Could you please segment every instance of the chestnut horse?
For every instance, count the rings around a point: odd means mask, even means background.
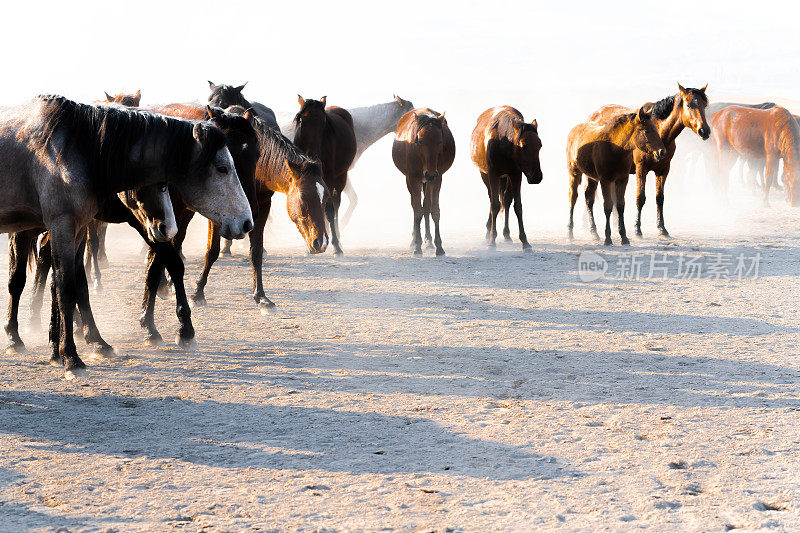
[[[521,176],[525,175],[529,184],[539,184],[543,177],[540,164],[539,155],[542,145],[538,132],[538,125],[536,119],[527,124],[518,110],[509,106],[498,106],[484,111],[479,117],[471,138],[471,159],[478,168],[489,195],[490,211],[486,226],[487,230],[486,236],[490,246],[494,247],[497,234],[496,225],[496,217],[501,209],[505,209],[505,225],[503,233],[506,241],[511,241],[509,226],[509,210],[513,200],[519,228],[519,236],[524,251],[530,249],[525,232],[523,222],[521,198]]]
[[[670,237],[664,222],[663,208],[665,183],[670,169],[670,164],[675,153],[677,136],[686,128],[692,129],[703,141],[710,137],[710,127],[706,119],[705,109],[708,104],[708,99],[705,92],[707,85],[699,89],[685,88],[678,84],[679,92],[654,103],[647,103],[643,105],[652,111],[652,118],[667,152],[666,157],[657,161],[648,153],[638,150],[634,152],[631,174],[635,174],[637,179],[637,215],[635,228],[637,236],[641,237],[641,212],[646,200],[645,193],[646,178],[649,172],[653,171],[656,177],[657,227],[661,236]],[[617,105],[607,105],[597,110],[589,118],[593,121],[607,119],[617,115],[633,112],[635,110]]]
[[[326,96],[320,100],[306,99],[298,95],[300,109],[295,117],[295,131],[294,144],[309,156],[321,161],[324,180],[330,195],[325,206],[325,212],[331,231],[331,242],[336,257],[343,253],[339,242],[338,219],[338,212],[341,201],[341,194],[347,183],[348,172],[356,154],[357,147],[352,118],[347,110],[334,106],[326,107]]]
[[[129,94],[121,93],[114,96],[109,95],[107,92],[104,92],[105,97],[105,101],[100,103],[117,103],[127,107],[139,107],[141,98],[141,90],[137,90],[136,94]]]
[[[568,227],[569,240],[573,238],[573,213],[583,173],[588,177],[585,193],[586,204],[590,217],[590,230],[595,239],[599,240],[593,213],[593,204],[598,182],[602,189],[606,219],[605,236],[605,245],[611,245],[611,214],[615,202],[618,218],[618,228],[622,245],[630,245],[624,223],[624,197],[630,171],[634,162],[633,154],[636,150],[648,154],[657,162],[666,158],[666,150],[648,111],[643,107],[634,113],[617,115],[576,125],[569,133],[567,147],[568,172],[570,176],[570,211]]]
[[[769,109],[756,109],[739,106],[729,106],[717,113],[712,120],[712,136],[718,164],[720,184],[725,191],[730,170],[736,155],[751,160],[765,160],[763,203],[768,206],[768,194],[777,172],[779,158],[784,160],[784,173],[783,177],[789,202],[793,206],[800,206],[800,191],[797,186],[800,174],[800,127],[792,114],[780,105]]]
[[[250,258],[253,270],[253,299],[263,309],[273,307],[274,303],[265,295],[262,278],[263,240],[265,225],[270,212],[273,193],[279,191],[287,196],[287,212],[306,242],[308,252],[312,254],[325,252],[328,242],[325,224],[325,208],[330,197],[323,176],[323,170],[319,161],[309,158],[276,129],[270,127],[268,123],[253,113],[251,109],[246,110],[234,105],[229,111],[243,113],[256,132],[260,155],[255,169],[256,193],[255,199],[258,205],[254,228],[250,233]],[[209,224],[209,238],[204,267],[192,299],[199,304],[205,304],[204,290],[210,269],[220,254],[220,233],[216,226]]]
[[[444,116],[428,108],[421,108],[410,111],[399,119],[396,136],[392,149],[392,156],[396,167],[405,175],[414,215],[412,234],[413,255],[422,256],[420,223],[424,215],[426,222],[426,239],[430,240],[430,230],[429,217],[433,218],[435,229],[434,241],[437,256],[444,255],[439,224],[440,218],[439,197],[443,174],[452,166],[455,156],[455,142]]]

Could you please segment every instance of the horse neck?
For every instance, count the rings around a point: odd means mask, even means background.
[[[665,119],[655,119],[659,135],[665,145],[672,144],[685,127],[683,120],[683,109],[684,109],[680,95],[676,95],[671,113]]]
[[[791,116],[785,120],[783,125],[779,131],[779,140],[778,140],[781,156],[784,160],[784,165],[797,165],[800,161],[800,130]]]
[[[259,141],[261,145],[261,153],[256,166],[256,178],[257,184],[265,187],[275,192],[288,193],[291,185],[291,173],[288,167],[288,148],[277,140],[269,138],[269,135],[276,135],[279,133],[270,131],[268,132],[258,131]]]
[[[391,102],[364,107],[356,108],[349,110],[352,117],[357,143],[357,148],[359,153],[363,151],[389,133],[396,131],[399,118],[403,115],[402,109],[397,102]]]
[[[636,149],[636,147],[633,141],[633,136],[635,132],[635,124],[630,119],[626,119],[626,121],[618,124],[611,128],[607,133],[609,140],[616,145],[627,151],[632,151]]]
[[[295,129],[295,133],[294,144],[309,156],[318,158],[321,157],[322,151],[322,147],[326,133],[329,124],[326,115],[322,128],[322,132],[320,133],[318,146],[310,146],[306,139],[302,139],[304,133],[302,124]]]

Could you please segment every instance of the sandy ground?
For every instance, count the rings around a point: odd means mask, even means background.
[[[195,352],[143,346],[136,319],[144,269],[126,232],[113,228],[104,294],[92,297],[102,332],[120,353],[114,360],[90,360],[90,378],[68,383],[49,365],[44,335],[28,332],[29,353],[0,355],[0,531],[135,531],[530,530],[534,529],[715,531],[731,529],[800,530],[800,406],[798,214],[777,200],[772,209],[752,208],[714,226],[672,219],[673,241],[659,240],[648,220],[645,237],[629,248],[596,246],[581,230],[575,243],[566,243],[564,229],[537,230],[535,212],[527,213],[533,252],[523,255],[517,242],[487,252],[477,230],[445,233],[446,258],[411,258],[404,246],[349,247],[345,233],[345,258],[305,257],[297,244],[269,248],[265,262],[267,294],[278,304],[277,312],[263,316],[249,298],[250,272],[240,245],[211,272],[207,307],[193,309],[199,344]],[[752,255],[762,253],[757,279],[680,279],[677,256]],[[633,254],[667,254],[672,264],[665,279],[612,279],[613,266]],[[606,278],[586,284],[578,278],[578,254],[597,251],[612,265]],[[159,300],[157,321],[165,338],[172,338],[176,325],[172,302]],[[202,226],[190,234],[188,281],[198,276]],[[28,317],[26,290],[21,320]]]

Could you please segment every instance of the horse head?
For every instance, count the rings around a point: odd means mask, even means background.
[[[704,140],[708,139],[711,133],[711,129],[707,121],[705,112],[708,105],[708,99],[706,95],[706,91],[707,85],[699,89],[687,88],[682,87],[679,82],[678,86],[682,100],[682,107],[683,123],[685,127],[689,128]]]
[[[224,109],[234,105],[238,105],[247,108],[251,107],[250,103],[242,96],[242,91],[248,82],[236,87],[223,84],[217,85],[210,81],[208,81],[211,92],[208,99],[208,104],[213,107],[218,107]]]
[[[177,233],[178,229],[171,200],[166,183],[151,185],[131,191],[125,191],[118,193],[118,197],[147,231],[148,238],[154,242],[165,242],[171,240]]]
[[[326,95],[319,100],[305,99],[298,94],[298,101],[300,108],[294,119],[296,128],[295,133],[294,144],[301,148],[308,156],[315,158],[320,158],[324,132],[327,118],[325,109],[326,105]]]
[[[329,191],[323,180],[321,164],[315,160],[305,158],[301,161],[287,160],[287,167],[291,175],[289,190],[287,194],[287,212],[306,242],[309,253],[315,254],[324,252],[329,242],[325,222],[325,207],[329,199]]]
[[[431,112],[430,113],[420,114],[416,117],[415,133],[413,139],[414,146],[422,163],[423,179],[425,182],[432,181],[440,177],[441,173],[439,169],[439,159],[442,154],[443,150],[444,137],[443,128],[446,123],[444,113],[438,114]]]
[[[514,157],[518,166],[526,176],[529,184],[537,184],[541,182],[543,178],[543,174],[541,168],[539,155],[542,145],[541,139],[538,135],[538,124],[535,119],[530,123],[515,119],[512,123],[514,134]]]
[[[666,157],[666,150],[655,125],[652,120],[650,112],[643,106],[637,112],[633,114],[632,122],[634,129],[633,136],[633,141],[636,148],[652,156],[656,161],[660,161]]]

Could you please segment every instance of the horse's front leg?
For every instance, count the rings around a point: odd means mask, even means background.
[[[77,300],[76,263],[80,260],[76,253],[76,240],[77,230],[75,221],[65,216],[63,216],[49,226],[53,263],[53,279],[57,301],[57,310],[59,318],[58,339],[58,354],[64,366],[65,375],[66,379],[73,379],[81,374],[86,367],[78,355],[74,342],[73,333],[73,317]],[[84,252],[82,247],[79,252]]]
[[[25,350],[25,346],[19,334],[18,315],[20,298],[26,283],[26,273],[31,244],[39,234],[39,230],[30,230],[12,234],[9,239],[9,279],[8,283],[9,297],[8,318],[5,329],[10,341],[5,350],[22,354]]]
[[[636,165],[636,174],[637,194],[636,198],[637,214],[635,225],[635,234],[638,238],[643,236],[641,228],[641,219],[642,211],[646,201],[646,196],[645,192],[646,186],[646,181],[648,170],[641,165]]]
[[[571,169],[570,172],[569,199],[569,218],[567,227],[568,231],[568,240],[574,240],[574,210],[578,195],[578,190],[582,177],[582,173],[576,169]]]
[[[496,247],[497,227],[497,217],[501,208],[500,191],[500,181],[498,176],[490,172],[489,174],[490,200],[490,207],[491,231],[488,246],[493,248]]]
[[[592,236],[595,241],[599,241],[600,239],[597,229],[593,208],[596,197],[596,193],[599,182],[596,180],[588,178],[584,192],[585,200],[589,221],[589,229]]]
[[[29,329],[33,331],[41,331],[41,313],[48,275],[52,266],[52,258],[49,238],[49,234],[45,233],[39,245],[38,256],[36,263],[36,267],[30,307],[30,315]]]
[[[157,329],[154,322],[154,312],[155,300],[163,274],[164,266],[161,262],[161,256],[154,251],[153,245],[149,243],[148,258],[148,263],[146,269],[145,290],[142,302],[142,312],[139,319],[140,324],[147,332],[145,342],[152,346],[159,346],[164,344],[163,338]]]
[[[508,242],[512,242],[510,231],[510,216],[511,206],[514,199],[513,180],[510,176],[507,179],[506,188],[503,192],[504,225],[503,233],[504,241]]]
[[[513,182],[513,190],[512,190],[515,214],[518,220],[519,236],[522,246],[523,251],[530,251],[531,247],[527,239],[527,236],[524,228],[522,203],[521,198],[521,185],[522,183],[520,175],[519,179],[515,179]]]
[[[253,300],[261,307],[262,311],[268,309],[275,307],[275,305],[266,295],[263,288],[262,268],[263,260],[263,238],[265,226],[269,212],[269,205],[266,210],[260,210],[259,214],[254,224],[253,230],[249,233],[250,251],[250,259],[252,267],[253,283]]]
[[[411,246],[414,256],[422,256],[422,240],[420,226],[423,216],[423,211],[421,199],[422,195],[422,176],[414,178],[407,176],[406,180],[410,196],[411,205],[413,213],[412,238]]]
[[[334,248],[334,256],[340,256],[344,254],[340,245],[340,234],[338,220],[338,213],[341,202],[341,191],[335,190],[332,195],[328,204],[329,208],[325,211],[328,215],[328,219],[331,230],[331,243]],[[346,182],[346,175],[345,177],[345,184]]]
[[[769,152],[766,157],[764,176],[763,201],[764,207],[769,207],[769,192],[775,179],[777,173],[779,156]]]
[[[492,218],[491,211],[491,207],[487,218],[486,227],[485,241],[488,243],[490,239],[491,231],[492,223],[491,225]],[[481,171],[481,177],[487,189],[487,193],[491,204],[491,187],[490,189],[488,174]]]
[[[628,174],[626,173],[617,177],[614,184],[616,204],[616,208],[618,219],[618,230],[621,240],[621,245],[630,245],[630,241],[627,235],[624,218],[625,200],[625,193],[627,186],[628,178]]]
[[[605,237],[604,245],[609,246],[613,244],[611,237],[611,219],[613,208],[613,188],[614,184],[607,180],[602,180],[600,183],[604,204],[604,213],[606,218]]]
[[[84,263],[80,260],[85,256],[83,255],[85,242],[78,246],[78,250],[76,266],[76,290],[77,304],[83,326],[84,338],[85,342],[92,347],[95,353],[99,355],[108,356],[113,355],[114,349],[102,337],[96,324],[90,305],[89,291],[87,278]]]
[[[436,252],[436,256],[444,256],[445,252],[442,246],[442,241],[440,233],[440,216],[439,195],[443,178],[441,174],[432,182],[430,182],[426,191],[426,198],[430,193],[431,199],[431,216],[432,216],[435,228],[434,243]]]
[[[664,194],[665,184],[669,171],[669,165],[666,165],[665,169],[656,175],[656,195],[657,217],[657,227],[661,236],[669,238],[670,235],[665,226],[664,215]]]
[[[231,249],[232,241],[233,240],[227,239],[223,239],[222,242],[221,254],[223,257],[226,256],[231,257],[232,255]]]
[[[155,248],[155,253],[159,258],[158,262],[166,267],[174,286],[176,302],[176,315],[179,322],[179,327],[175,341],[176,345],[185,349],[192,349],[196,346],[195,331],[191,319],[191,311],[184,285],[185,265],[176,247],[170,243],[158,243]]]
[[[99,228],[102,222],[94,220],[87,227],[86,252],[86,262],[89,266],[89,271],[93,273],[93,289],[96,293],[102,291],[101,274],[99,262],[99,249],[100,245]]]
[[[213,265],[219,256],[220,252],[221,231],[219,227],[212,222],[208,220],[208,231],[207,250],[205,256],[204,266],[200,277],[197,282],[195,291],[192,297],[192,301],[196,304],[201,306],[206,304],[206,300],[204,290],[207,284],[210,271]]]
[[[425,244],[425,249],[434,249],[433,238],[431,235],[431,227],[430,223],[431,213],[432,188],[433,186],[432,182],[423,182],[423,212],[425,232],[424,240]]]

